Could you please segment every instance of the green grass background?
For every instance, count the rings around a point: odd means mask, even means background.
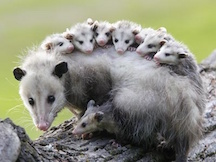
[[[18,56],[29,47],[39,44],[47,35],[58,32],[63,32],[67,28],[76,23],[84,21],[89,17],[99,20],[106,20],[112,22],[123,19],[131,20],[140,24],[144,27],[152,27],[157,29],[162,26],[166,27],[169,33],[171,33],[176,39],[185,43],[195,55],[199,62],[210,54],[216,47],[215,41],[216,37],[216,1],[214,0],[158,0],[105,0],[93,0],[89,1],[85,0],[48,0],[44,1],[34,0],[1,0],[0,3],[0,74],[0,118],[10,117],[15,123],[25,128],[29,136],[34,139],[44,132],[36,130],[28,113],[21,101],[18,92],[19,83],[13,78],[12,71],[14,67],[18,65],[19,60]],[[73,116],[65,110],[59,114],[54,123],[55,125]]]

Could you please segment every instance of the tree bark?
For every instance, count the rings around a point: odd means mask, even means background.
[[[88,140],[82,139],[73,135],[72,132],[74,125],[77,121],[73,118],[65,122],[56,127],[53,127],[47,131],[35,141],[30,140],[24,129],[15,125],[10,119],[0,120],[0,138],[1,136],[0,145],[0,157],[1,161],[34,162],[42,161],[46,162],[50,161],[63,162],[81,162],[85,161],[92,162],[100,162],[107,161],[112,162],[117,161],[138,162],[149,161],[147,162],[160,161],[170,161],[174,159],[167,157],[167,154],[158,149],[154,149],[144,152],[142,148],[128,144],[115,146],[112,141],[115,139],[110,135],[101,133]],[[216,49],[208,58],[201,62],[199,70],[203,80],[205,89],[206,89],[207,101],[206,108],[204,114],[204,132],[203,137],[191,150],[189,154],[188,161],[202,161],[213,162],[216,158],[216,69]]]

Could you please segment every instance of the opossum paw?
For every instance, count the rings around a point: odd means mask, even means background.
[[[132,52],[137,50],[136,49],[135,47],[128,47],[127,50],[128,51]]]
[[[117,143],[115,139],[111,139],[109,142],[112,146],[117,147],[121,147],[121,144]]]
[[[85,133],[87,134],[82,134],[81,136],[83,140],[87,140],[92,138],[93,137],[93,133]]]

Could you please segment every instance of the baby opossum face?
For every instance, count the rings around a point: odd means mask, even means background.
[[[93,51],[95,45],[95,41],[93,37],[93,31],[89,29],[88,31],[75,31],[77,32],[73,34],[73,42],[74,46],[82,52],[87,54],[91,54]]]
[[[21,81],[20,86],[19,93],[22,99],[25,106],[28,110],[29,111],[35,125],[38,129],[45,131],[50,127],[54,119],[57,115],[57,114],[65,105],[66,101],[64,92],[65,90],[63,85],[60,80],[62,75],[64,75],[59,73],[61,71],[59,68],[56,74],[52,74],[48,75],[47,73],[39,72],[37,73],[35,72],[27,70],[29,69],[23,70],[19,68],[14,69],[14,75],[16,79]],[[67,71],[65,70],[63,73]],[[40,71],[40,69],[37,70]]]
[[[111,38],[111,25],[106,23],[97,23],[99,24],[95,24],[93,27],[94,35],[94,37],[96,41],[99,46],[104,46]]]
[[[132,31],[130,29],[129,31],[125,30],[124,31],[122,30],[115,29],[112,33],[112,37],[113,43],[115,47],[115,51],[116,49],[117,53],[122,54],[126,51],[128,47],[134,43],[135,36],[134,35]]]
[[[97,131],[101,130],[100,129],[99,125],[101,121],[103,118],[104,113],[99,111],[98,112],[87,114],[84,115],[77,124],[72,132],[72,133],[76,135],[80,135],[90,133]]]
[[[47,51],[48,52],[52,51],[52,50],[62,54],[68,54],[73,52],[74,48],[73,44],[71,43],[73,42],[67,39],[62,36],[53,36],[55,37],[51,37],[43,42],[41,46],[42,48],[43,49]]]
[[[167,43],[166,42],[156,54],[155,53],[154,59],[156,62],[170,65],[177,65],[179,63],[180,59],[182,59],[188,56],[187,55],[181,48],[178,48],[174,46],[170,45]]]

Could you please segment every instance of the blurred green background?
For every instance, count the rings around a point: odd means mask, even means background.
[[[166,27],[168,31],[178,40],[184,42],[196,56],[198,62],[207,57],[216,47],[215,41],[216,37],[216,0],[183,0],[179,1],[171,0],[118,0],[93,0],[89,1],[85,0],[48,0],[44,1],[32,0],[0,0],[0,57],[0,78],[1,82],[0,87],[0,118],[10,117],[15,123],[24,127],[31,138],[36,139],[42,132],[36,129],[29,114],[23,105],[18,93],[19,82],[14,79],[12,73],[13,68],[18,65],[19,60],[18,56],[24,52],[27,48],[38,44],[48,35],[58,32],[63,32],[67,28],[78,22],[82,22],[90,17],[94,20],[106,20],[110,22],[114,22],[118,20],[125,19],[133,21],[140,24],[144,27],[152,27],[156,29],[162,26]],[[54,123],[55,125],[67,119],[71,118],[72,114],[67,112],[69,110],[64,110],[59,114]]]

